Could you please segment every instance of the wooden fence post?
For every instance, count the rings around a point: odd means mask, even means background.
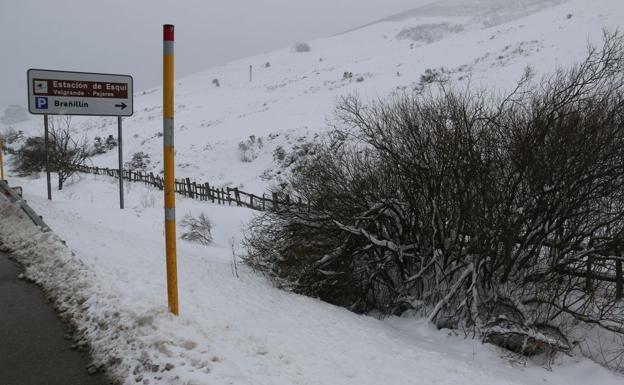
[[[262,210],[264,211],[266,210],[265,199],[266,201],[265,195],[263,192],[262,201]]]
[[[212,194],[209,183],[206,182],[205,185],[206,191],[208,198],[210,198],[213,204],[215,201],[214,194]]]
[[[239,191],[237,187],[236,187],[232,190],[234,190],[236,202],[237,206],[241,206],[242,204],[240,197],[240,195]]]
[[[188,195],[190,198],[194,198],[193,193],[191,189],[191,185],[190,178],[186,178],[186,184],[188,191]]]

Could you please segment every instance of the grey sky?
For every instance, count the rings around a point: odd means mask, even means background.
[[[0,76],[0,106],[11,104],[26,105],[26,69],[37,68],[129,74],[133,75],[136,91],[159,84],[161,77],[162,23],[176,24],[176,75],[182,76],[238,58],[290,45],[295,42],[331,35],[434,0],[228,0],[222,1],[176,0],[0,0],[0,43],[3,48]]]

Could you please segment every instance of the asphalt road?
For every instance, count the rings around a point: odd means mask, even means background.
[[[91,376],[87,371],[90,359],[87,353],[71,350],[72,342],[63,338],[67,333],[67,327],[56,315],[51,305],[46,303],[45,298],[39,287],[18,278],[20,267],[5,254],[0,253],[0,384],[5,385],[108,385],[109,383],[101,372]]]

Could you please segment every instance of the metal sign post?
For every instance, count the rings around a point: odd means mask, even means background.
[[[50,177],[49,150],[48,115],[83,115],[118,116],[118,124],[120,208],[124,209],[123,184],[123,171],[121,117],[133,115],[133,80],[131,76],[125,75],[33,69],[29,69],[27,73],[28,85],[28,104],[30,113],[44,115],[44,119],[48,199],[51,200],[51,182]]]
[[[45,166],[46,170],[47,190],[47,194],[48,200],[52,200],[51,183],[50,167],[49,150],[49,135],[48,116],[46,113],[44,116],[44,132],[45,154]]]
[[[3,155],[4,141],[2,137],[0,137],[0,180],[4,180],[5,179],[4,170],[3,159]]]
[[[122,117],[118,116],[118,156],[119,168],[118,166],[119,172],[119,185],[120,205],[120,209],[124,209],[124,203],[123,180],[123,158],[122,135]]]

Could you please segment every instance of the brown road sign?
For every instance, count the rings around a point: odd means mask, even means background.
[[[27,73],[28,83],[29,111],[33,114],[56,115],[87,115],[110,116],[131,116],[133,112],[133,80],[131,76],[124,75],[30,69]]]

